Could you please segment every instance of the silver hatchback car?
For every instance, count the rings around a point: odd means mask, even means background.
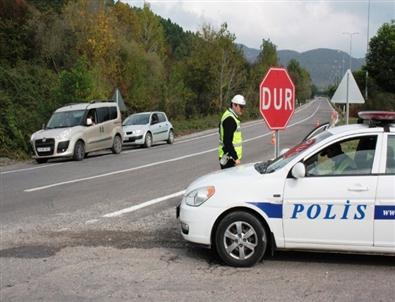
[[[124,120],[123,124],[124,143],[129,143],[138,145],[142,145],[148,148],[154,143],[161,141],[165,141],[169,144],[172,144],[174,141],[174,130],[172,125],[164,112],[156,112],[146,112],[133,114],[129,116]]]

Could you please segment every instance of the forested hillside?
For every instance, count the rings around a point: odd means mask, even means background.
[[[123,3],[106,0],[93,1],[89,0],[0,0],[0,156],[16,157],[28,155],[30,135],[44,124],[55,109],[67,103],[109,98],[118,86],[121,92],[129,111],[124,114],[148,110],[164,110],[173,121],[185,121],[186,127],[202,127],[187,123],[193,121],[216,121],[235,93],[244,94],[248,102],[248,116],[257,115],[258,91],[259,83],[269,66],[278,65],[276,46],[269,41],[263,40],[258,60],[253,66],[246,61],[240,48],[235,42],[236,36],[229,31],[225,23],[217,30],[207,23],[196,33],[185,31],[179,26],[154,14],[147,4],[141,9],[131,7]],[[292,78],[307,87],[296,96],[301,102],[311,96],[310,78],[304,70],[293,64]]]

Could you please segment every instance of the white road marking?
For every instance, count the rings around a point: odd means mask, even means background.
[[[101,217],[106,218],[107,218],[120,216],[124,214],[132,212],[158,203],[169,199],[183,195],[186,191],[184,190],[172,194],[153,199],[149,201],[144,202],[137,205],[126,208],[125,208],[121,210],[106,214]]]
[[[146,168],[158,165],[176,161],[209,153],[218,150],[218,146],[207,150],[178,157],[166,160],[155,162],[148,164],[131,168],[120,170],[102,174],[66,181],[47,185],[33,188],[25,189],[24,192],[33,192],[63,185],[76,183],[78,182],[91,180],[105,177],[115,175],[126,173]],[[318,106],[314,112],[306,118],[300,121],[293,123],[287,127],[291,127],[301,123],[309,119],[316,114],[320,106]],[[270,131],[265,134],[261,135],[245,140],[246,143],[263,137],[271,134]]]
[[[36,166],[28,168],[24,168],[16,170],[12,170],[8,171],[0,172],[0,174],[7,174],[20,172],[25,171],[33,170],[42,168],[55,166],[60,165],[66,164],[62,162],[63,163],[56,163],[45,165]]]
[[[87,221],[86,220],[85,224],[91,224],[95,223],[99,221],[99,219],[92,219]]]

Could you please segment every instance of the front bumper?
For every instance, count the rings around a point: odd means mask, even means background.
[[[180,222],[181,232],[182,235],[185,240],[196,243],[206,245],[211,245],[211,237],[212,229],[214,225],[216,220],[219,216],[221,214],[221,210],[219,209],[209,207],[205,207],[204,204],[198,207],[194,207],[181,203],[177,208],[176,212],[180,214],[178,218]]]
[[[143,135],[133,136],[129,135],[128,137],[128,135],[124,135],[124,139],[123,142],[126,143],[140,144],[144,144],[144,142]]]
[[[38,140],[31,141],[31,144],[33,152],[33,158],[35,159],[48,158],[46,159],[64,157],[69,157],[73,156],[74,149],[70,141],[58,141],[54,139],[47,139],[44,141],[40,139]]]

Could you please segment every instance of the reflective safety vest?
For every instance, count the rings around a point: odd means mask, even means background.
[[[223,149],[223,142],[224,134],[223,125],[223,121],[230,116],[231,117],[235,120],[237,127],[235,132],[234,133],[232,143],[236,152],[238,159],[242,159],[242,135],[240,129],[240,121],[236,116],[234,113],[232,113],[228,108],[224,113],[221,119],[220,126],[220,138],[218,151],[219,155],[219,159],[220,157],[221,159],[224,154]]]

